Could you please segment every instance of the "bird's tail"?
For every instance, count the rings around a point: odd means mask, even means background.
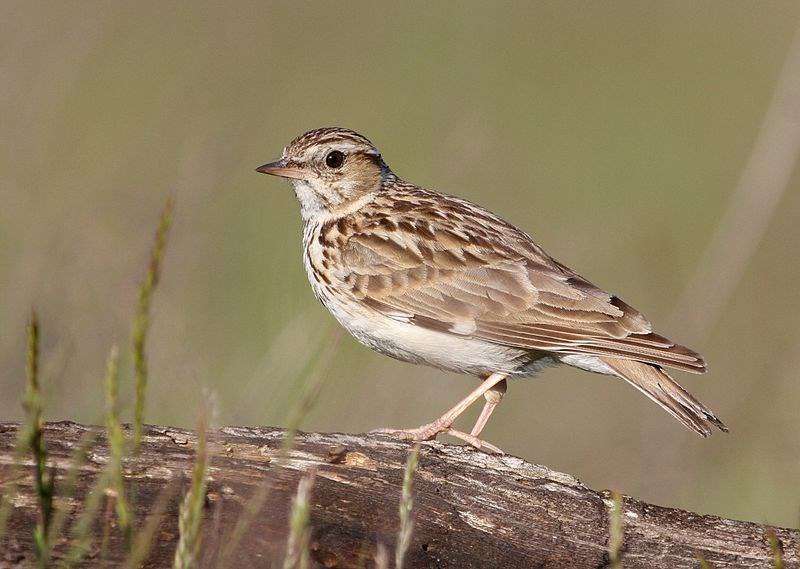
[[[614,370],[618,376],[624,379],[643,393],[688,428],[705,437],[710,435],[714,426],[725,432],[729,429],[712,411],[695,398],[658,366],[627,359],[608,357],[600,357],[602,361]]]

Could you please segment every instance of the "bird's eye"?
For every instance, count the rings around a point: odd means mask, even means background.
[[[341,151],[335,150],[328,153],[325,160],[327,166],[333,169],[337,169],[342,166],[345,158],[344,154]]]

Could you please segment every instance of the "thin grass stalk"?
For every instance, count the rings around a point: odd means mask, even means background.
[[[119,378],[119,351],[117,346],[113,346],[108,356],[105,381],[106,401],[106,429],[109,448],[110,490],[114,498],[115,510],[119,528],[127,548],[131,543],[132,517],[131,509],[126,497],[123,478],[123,459],[125,451],[125,439],[119,415],[118,402]]]
[[[781,544],[773,528],[769,528],[766,533],[773,559],[773,565],[774,569],[784,569],[783,554]]]
[[[13,506],[13,500],[11,496],[16,495],[16,482],[6,483],[6,490],[0,494],[0,549],[2,549],[6,530],[8,522]],[[11,476],[14,476],[13,471]]]
[[[375,556],[375,569],[389,569],[389,555],[387,547],[382,543],[378,543]]]
[[[137,529],[129,554],[123,565],[127,569],[139,569],[147,557],[152,547],[154,536],[163,521],[166,514],[168,504],[178,491],[178,485],[173,482],[164,487],[159,494],[147,519],[143,526]]]
[[[198,439],[191,486],[182,503],[179,515],[179,539],[174,558],[173,569],[189,569],[196,566],[200,545],[200,533],[206,494],[206,478],[208,466],[206,425],[206,415],[203,411],[198,428]]]
[[[376,546],[376,550],[374,556],[370,556],[370,543],[362,539],[359,543],[355,553],[356,561],[353,569],[366,569],[367,564],[370,560],[374,562],[378,553],[377,548],[383,544],[378,543]]]
[[[114,513],[114,498],[113,493],[110,489],[113,484],[113,476],[110,476],[110,486],[106,490],[105,508],[102,517],[102,535],[99,553],[97,558],[101,566],[105,566],[108,561],[108,551],[111,534],[112,524]]]
[[[72,453],[70,459],[70,465],[65,475],[64,481],[59,487],[59,493],[63,499],[68,499],[73,497],[77,484],[79,474],[88,457],[88,451],[93,446],[97,439],[99,431],[95,430],[88,430],[82,436],[77,446]],[[67,507],[55,508],[48,533],[51,549],[53,544],[57,542],[65,524],[69,511]]]
[[[695,555],[700,565],[700,569],[713,569],[713,565],[708,561],[705,558],[702,554],[698,553],[695,554]]]
[[[27,370],[28,378],[24,403],[28,418],[25,425],[19,431],[11,475],[12,481],[6,484],[6,491],[0,498],[0,544],[2,543],[7,523],[13,505],[12,498],[17,492],[16,476],[24,456],[29,448],[39,448],[44,445],[41,401],[38,358],[38,322],[34,313],[28,333]],[[69,508],[56,508],[54,503],[55,493],[55,477],[51,474],[46,482],[50,487],[49,512],[47,526],[40,534],[47,537],[46,546],[38,549],[45,554],[38,563],[46,565],[49,563],[53,544],[59,539],[69,512]],[[70,465],[65,475],[64,481],[60,486],[62,498],[69,499],[74,495],[79,473],[87,458],[88,450],[95,442],[98,434],[94,429],[85,432],[70,457]],[[39,454],[40,459],[36,462],[36,480],[44,468],[38,464],[46,462],[46,456],[43,461],[40,449]],[[33,444],[31,439],[37,439]],[[33,416],[38,415],[38,419]]]
[[[226,503],[224,496],[218,496],[209,506],[209,510],[207,514],[207,522],[209,526],[206,533],[210,538],[204,545],[200,562],[200,567],[214,567],[219,563],[222,546],[222,539],[224,538],[223,523],[228,521],[223,519],[223,515]]]
[[[17,441],[15,448],[14,459],[10,469],[10,476],[2,483],[3,491],[0,495],[0,550],[2,550],[2,546],[9,518],[14,506],[13,499],[17,494],[18,487],[17,482],[25,477],[20,471],[20,467],[24,459],[27,445],[23,434],[26,430],[22,427],[18,432]]]
[[[17,494],[18,486],[18,481],[26,477],[21,468],[28,450],[28,434],[29,430],[28,425],[23,425],[18,428],[13,461],[11,465],[9,477],[2,484],[3,490],[0,496],[0,547],[2,545],[6,530],[8,521],[14,506],[13,499]]]
[[[27,364],[26,368],[27,386],[23,406],[26,413],[26,431],[25,435],[27,446],[33,456],[34,468],[34,483],[39,505],[39,514],[37,524],[34,530],[34,548],[38,564],[44,568],[49,558],[49,548],[48,533],[53,507],[53,489],[54,485],[52,472],[47,471],[47,453],[43,433],[44,423],[41,391],[39,381],[39,325],[36,313],[32,310],[27,333]]]
[[[622,512],[623,501],[621,495],[617,492],[612,492],[612,506],[609,515],[609,544],[608,549],[610,565],[610,569],[622,569],[622,551],[624,539],[624,532]]]
[[[791,182],[800,154],[800,29],[795,31],[769,104],[747,162],[706,247],[697,263],[697,268],[674,306],[673,322],[680,323],[683,336],[694,341],[705,338],[723,315],[755,255],[785,195],[789,194],[796,185]]]
[[[162,263],[166,247],[169,230],[173,219],[174,199],[169,196],[161,213],[149,261],[148,270],[139,290],[138,304],[135,316],[132,337],[132,347],[135,377],[134,438],[134,451],[138,452],[141,443],[146,391],[148,379],[148,370],[146,350],[146,343],[150,322],[150,309],[153,295],[160,279]]]
[[[395,554],[395,563],[396,569],[402,569],[404,565],[406,555],[410,545],[412,537],[414,524],[412,516],[413,506],[413,479],[418,466],[419,452],[419,445],[415,445],[408,457],[406,464],[403,481],[401,500],[399,507],[400,526]]]
[[[0,494],[0,549],[2,549],[2,544],[9,517],[13,508],[13,498],[17,493],[18,486],[17,481],[25,477],[19,471],[30,445],[30,434],[35,431],[29,421],[18,430],[13,460],[11,465],[9,478],[3,482],[4,492]],[[97,433],[93,431],[88,431],[82,436],[78,445],[71,455],[70,464],[61,487],[63,497],[71,498],[74,492],[79,470],[85,461],[87,450],[95,441]],[[45,564],[49,562],[49,557],[53,544],[58,540],[68,513],[68,508],[57,508],[54,500],[56,491],[55,484],[55,477],[51,476],[53,498],[50,519],[46,532],[48,542],[46,549],[48,556],[44,561]],[[44,375],[38,364],[38,321],[37,324],[37,346],[35,350],[27,349],[26,357],[29,377],[35,368],[37,391],[41,382],[38,378]],[[26,382],[26,397],[22,402],[26,405],[28,385],[31,382]],[[31,357],[35,351],[35,357]],[[35,398],[40,400],[40,396]]]
[[[312,470],[302,477],[298,485],[297,492],[293,500],[290,517],[290,531],[287,541],[287,547],[283,565],[283,569],[310,569],[310,527],[309,523],[310,517],[310,495],[316,473]]]
[[[110,470],[106,468],[100,474],[84,500],[83,509],[72,531],[72,545],[65,555],[63,566],[69,568],[81,563],[89,552],[93,538],[92,532],[94,523],[110,480]]]
[[[284,458],[293,447],[296,434],[300,426],[313,408],[324,385],[332,358],[337,353],[342,334],[338,328],[331,333],[331,338],[317,360],[310,362],[307,378],[302,388],[302,394],[296,405],[294,405],[287,419],[286,432],[279,459]]]
[[[113,488],[114,483],[113,478],[114,473],[113,460],[109,460],[108,464],[100,473],[83,501],[83,509],[71,531],[71,539],[72,545],[65,555],[62,566],[68,568],[80,564],[90,551],[93,538],[93,527],[104,498],[109,488]],[[88,449],[97,437],[98,432],[92,432],[87,435],[73,455],[72,471],[67,478],[67,486],[70,490],[70,495],[74,490],[81,465],[85,462]],[[67,511],[58,512],[54,520],[54,527],[59,529],[52,533],[53,540],[57,537],[65,521]]]
[[[275,462],[279,464],[289,453],[293,447],[297,431],[305,418],[313,407],[326,380],[330,362],[337,351],[342,335],[340,330],[336,329],[332,332],[330,341],[326,342],[326,348],[321,351],[319,357],[308,364],[304,370],[306,377],[302,395],[290,413],[287,421],[285,437]],[[233,529],[224,540],[225,544],[218,567],[229,567],[232,557],[245,533],[261,510],[270,493],[270,487],[265,483],[257,488],[246,504],[243,515],[239,517]]]
[[[245,503],[243,513],[239,518],[231,531],[227,533],[224,539],[225,544],[216,567],[223,569],[231,566],[232,558],[247,530],[250,526],[255,518],[260,513],[270,494],[271,489],[265,481],[257,488]]]

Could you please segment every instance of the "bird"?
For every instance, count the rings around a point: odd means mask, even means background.
[[[299,202],[303,226],[303,264],[315,296],[356,340],[377,352],[399,360],[478,377],[480,385],[436,420],[416,428],[374,430],[406,440],[427,441],[446,433],[487,452],[503,453],[498,447],[480,438],[484,428],[506,392],[508,380],[530,377],[551,366],[565,365],[622,379],[644,394],[687,428],[706,438],[715,427],[727,433],[727,426],[669,375],[665,368],[699,374],[707,372],[702,355],[655,332],[648,318],[614,294],[605,291],[549,255],[529,234],[485,208],[464,199],[418,186],[395,175],[371,140],[348,128],[326,127],[305,132],[285,146],[280,159],[260,166],[255,171],[288,179]],[[469,433],[454,428],[455,419],[482,397],[485,401],[477,421]]]

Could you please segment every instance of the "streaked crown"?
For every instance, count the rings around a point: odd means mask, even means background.
[[[324,127],[309,131],[297,137],[288,144],[284,151],[284,155],[295,156],[303,156],[310,150],[322,147],[334,146],[353,151],[367,153],[380,157],[378,150],[368,138],[350,129],[339,127]]]

